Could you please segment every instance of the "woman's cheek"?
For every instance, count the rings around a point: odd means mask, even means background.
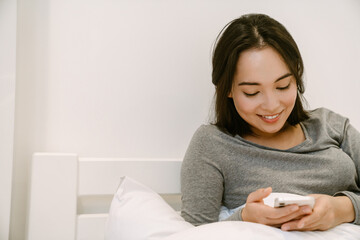
[[[235,100],[234,104],[238,112],[243,112],[250,113],[254,111],[259,104],[259,99],[256,97],[255,96],[250,98],[245,96],[238,96],[233,100]]]
[[[295,92],[290,92],[286,99],[287,106],[288,105],[294,105],[297,97],[297,91]]]

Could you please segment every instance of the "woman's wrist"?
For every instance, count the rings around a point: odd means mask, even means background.
[[[338,202],[337,207],[338,216],[342,223],[346,223],[353,222],[355,219],[355,210],[353,205],[352,202],[349,197],[345,196],[336,196],[335,199]]]

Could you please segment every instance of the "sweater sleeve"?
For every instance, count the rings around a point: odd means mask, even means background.
[[[217,155],[212,151],[215,147],[209,136],[206,136],[207,133],[200,128],[194,135],[187,150],[182,164],[181,175],[181,183],[182,199],[181,216],[187,221],[196,226],[199,225],[218,221],[218,219],[222,202],[222,198],[224,189],[223,184],[223,176],[219,167],[215,160]]]
[[[342,150],[350,156],[354,163],[356,170],[357,174],[357,178],[356,178],[358,189],[354,190],[342,191],[335,194],[335,196],[344,195],[348,197],[352,202],[354,208],[355,214],[355,219],[353,223],[360,225],[360,191],[359,193],[360,185],[360,177],[359,179],[360,173],[360,133],[347,121],[345,125],[343,139],[341,145]]]

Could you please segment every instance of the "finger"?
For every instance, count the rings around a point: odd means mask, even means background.
[[[273,188],[269,187],[264,189],[259,189],[254,192],[250,193],[247,199],[247,203],[252,202],[262,202],[262,200],[268,196],[269,196],[272,191],[272,189]]]
[[[298,212],[299,214],[299,215],[292,219],[290,220],[299,220],[305,216],[310,214],[312,213],[312,209],[310,207],[306,206],[301,206]]]
[[[285,231],[296,230],[299,222],[301,220],[295,220],[288,222],[281,225],[281,230]]]
[[[262,223],[268,225],[275,226],[291,220],[295,215],[292,214],[299,209],[297,205],[292,205],[294,206],[287,206],[283,208],[279,209],[276,209],[272,207],[267,206],[263,206],[261,209],[261,215],[263,216],[263,220]],[[290,216],[290,215],[294,215],[293,216]]]
[[[310,215],[306,216],[299,220],[297,227],[299,229],[307,228],[313,225],[319,221],[319,217],[317,213]]]
[[[297,231],[308,231],[321,230],[319,231],[323,230],[321,225],[317,224],[315,224],[299,229],[294,229]]]
[[[320,230],[322,229],[321,225],[317,224],[317,223],[300,228],[298,227],[299,223],[299,220],[293,220],[295,221],[288,222],[282,225],[281,226],[281,230],[286,231],[307,231]]]
[[[288,222],[292,220],[299,220],[306,215],[311,213],[312,211],[310,210],[312,209],[307,206],[299,207],[296,205],[291,205],[284,208],[277,209],[283,211],[281,212],[277,212],[275,216],[276,217],[269,217],[269,220],[272,220],[275,224],[282,223]]]
[[[303,230],[303,231],[311,229],[315,229],[318,223],[317,218],[318,220],[317,214],[309,214],[311,215],[306,215],[300,219],[291,221],[286,223],[281,226],[281,229],[285,231],[292,230]]]
[[[322,230],[327,230],[330,226],[330,225],[325,223],[320,220],[320,218],[314,217],[315,218],[310,218],[310,216],[307,216],[302,219],[301,218],[297,224],[296,228],[292,229],[295,230],[303,231]],[[312,221],[313,220],[315,221]]]
[[[273,208],[268,212],[267,216],[269,219],[273,219],[273,220],[282,218],[287,217],[291,215],[292,215],[299,210],[299,206],[295,204],[294,204],[279,208]]]
[[[301,207],[295,204],[292,204],[287,206],[278,208],[273,208],[272,215],[269,215],[269,218],[277,219],[279,218],[286,217],[290,217],[289,221],[290,220],[292,220],[294,218],[306,215],[312,213],[312,211],[310,207],[308,206],[301,206]]]
[[[303,217],[298,224],[299,224],[298,227],[299,229],[304,228],[305,228],[312,225],[317,224],[324,215],[325,213],[323,209],[318,205],[315,205],[313,211],[314,212],[310,215]]]

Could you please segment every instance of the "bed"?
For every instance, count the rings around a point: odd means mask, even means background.
[[[222,221],[197,227],[186,222],[180,217],[179,212],[181,202],[180,195],[180,177],[181,159],[139,159],[117,158],[86,158],[80,157],[76,154],[56,153],[35,153],[32,159],[31,168],[27,222],[27,240],[80,240],[120,239],[127,240],[147,239],[154,240],[206,239],[210,240],[223,238],[228,240],[239,239],[239,235],[244,239],[360,239],[360,227],[352,224],[344,224],[324,232],[284,232],[279,229],[254,223]]]
[[[72,240],[76,239],[93,240],[104,239],[104,229],[111,201],[120,181],[120,177],[126,175],[146,184],[157,192],[162,194],[166,201],[178,211],[180,207],[180,175],[181,159],[150,159],[102,158],[80,158],[76,154],[54,153],[34,153],[31,165],[30,188],[27,225],[27,240]]]

